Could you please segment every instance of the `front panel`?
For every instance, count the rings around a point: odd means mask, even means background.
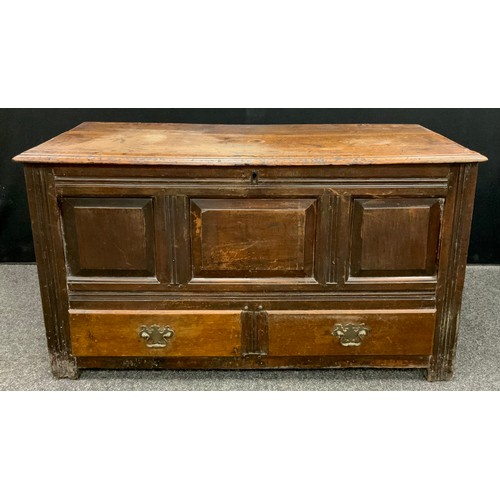
[[[65,197],[60,204],[65,244],[65,251],[69,275],[73,277],[100,277],[104,279],[115,277],[150,277],[155,275],[154,244],[153,204],[152,198],[135,198],[83,197],[79,198]]]
[[[443,198],[402,198],[388,197],[372,199],[353,198],[353,220],[351,236],[350,278],[393,277],[409,278],[422,276],[435,277],[437,272],[438,250]]]
[[[302,293],[317,294],[359,291],[434,291],[438,279],[443,221],[447,197],[449,168],[442,165],[416,168],[330,169],[260,169],[256,183],[251,170],[239,169],[238,176],[230,177],[227,169],[209,170],[205,179],[191,178],[188,170],[161,168],[129,171],[127,178],[123,170],[109,169],[109,177],[103,177],[105,170],[88,168],[77,177],[70,168],[61,169],[56,179],[70,293],[110,293],[151,292],[185,294],[238,293]],[[407,177],[413,171],[415,176],[408,182]]]
[[[219,277],[264,279],[268,277],[282,278],[295,277],[313,277],[313,269],[316,228],[317,199],[249,199],[228,198],[224,199],[191,199],[191,230],[193,277],[219,278]]]

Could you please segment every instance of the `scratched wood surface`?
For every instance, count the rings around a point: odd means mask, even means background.
[[[300,276],[304,277],[312,275],[314,249],[315,199],[268,200],[238,199],[225,200],[221,199],[203,200],[192,199],[193,224],[192,235],[193,257],[193,271],[195,277],[229,277],[244,278]]]
[[[329,165],[431,163],[457,163],[486,161],[485,157],[419,125],[379,124],[365,124],[259,125],[224,125],[86,122],[52,139],[17,156],[14,160],[26,163],[56,163],[146,165],[299,165]]]

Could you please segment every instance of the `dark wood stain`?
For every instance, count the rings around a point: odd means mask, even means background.
[[[65,240],[66,258],[69,265],[69,273],[73,276],[155,276],[154,247],[155,233],[154,229],[152,199],[142,198],[62,198],[61,207]]]
[[[86,123],[15,158],[24,163],[51,365],[54,376],[76,378],[80,368],[185,368],[202,369],[333,368],[360,367],[426,368],[428,380],[447,380],[452,373],[477,168],[484,157],[417,125],[350,125],[242,126]],[[332,332],[337,325],[365,324],[370,330],[358,345],[344,346]],[[141,331],[150,332],[153,340],[141,337]]]
[[[354,199],[352,243],[351,277],[418,276],[434,276],[437,268],[438,248],[442,198],[427,199],[423,198],[387,198],[381,199]]]

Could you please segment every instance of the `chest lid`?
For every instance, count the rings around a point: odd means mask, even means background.
[[[220,125],[155,123],[84,122],[78,126],[17,156],[13,160],[25,163],[100,164],[114,165],[239,166],[245,165],[296,166],[377,165],[394,164],[451,163],[472,163],[486,161],[487,158],[419,125],[402,124],[378,124]]]

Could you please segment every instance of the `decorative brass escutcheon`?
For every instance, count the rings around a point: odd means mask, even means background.
[[[370,331],[372,329],[364,324],[357,324],[350,323],[346,324],[335,324],[332,333],[333,336],[337,336],[340,340],[341,346],[357,346],[361,345],[363,339]]]
[[[170,326],[166,326],[162,327],[158,325],[141,325],[139,328],[139,337],[145,340],[146,346],[149,348],[165,348],[168,344],[168,340],[172,338],[175,332]]]

